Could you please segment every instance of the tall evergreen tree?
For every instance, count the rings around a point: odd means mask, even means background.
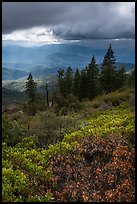
[[[30,73],[27,79],[26,86],[26,92],[29,98],[29,102],[34,102],[36,99],[36,89],[37,83],[35,82],[34,81],[32,76],[31,73]]]
[[[57,75],[58,79],[58,83],[60,94],[63,96],[65,96],[65,76],[64,69],[61,69],[57,70],[58,74]]]
[[[116,69],[115,63],[116,59],[115,61],[114,51],[112,50],[111,43],[104,57],[104,59],[101,67],[100,82],[101,88],[107,93],[108,93],[115,90],[116,89],[115,85],[116,79],[116,73],[115,69]]]
[[[65,74],[65,96],[69,95],[72,91],[73,76],[72,68],[69,66]]]
[[[83,69],[81,72],[81,76],[79,86],[79,99],[81,100],[85,98],[87,98],[87,74],[86,69]]]
[[[80,76],[80,73],[78,69],[78,67],[75,72],[73,83],[73,94],[76,96],[78,96],[79,92]]]
[[[48,83],[46,83],[46,96],[47,106],[49,106],[49,96],[48,87]]]
[[[119,70],[116,71],[116,88],[119,89],[117,88],[121,88],[125,85],[126,79],[126,71],[123,65]]]
[[[93,98],[97,95],[98,95],[99,85],[98,81],[99,75],[99,70],[97,65],[96,62],[94,55],[93,56],[91,62],[88,66],[87,73],[87,94],[88,98],[92,99]]]

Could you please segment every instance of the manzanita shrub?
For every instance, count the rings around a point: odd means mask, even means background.
[[[121,138],[116,134],[112,134],[105,138],[98,136],[91,136],[90,138],[81,140],[76,146],[72,153],[68,155],[59,155],[55,156],[50,160],[50,164],[52,168],[53,174],[55,175],[56,181],[58,187],[58,191],[52,191],[56,201],[63,202],[80,202],[84,201],[93,202],[134,202],[135,200],[135,151],[133,145],[132,147],[127,144],[126,141]]]
[[[43,154],[42,154],[40,149],[33,149],[34,147],[34,141],[30,138],[23,139],[29,142],[25,144],[23,148],[23,142],[18,145],[14,147],[8,147],[5,142],[4,144],[3,142],[2,155],[3,158],[2,163],[2,201],[5,202],[49,202],[53,200],[53,197],[50,191],[54,186],[52,179],[53,175],[51,170],[48,166],[47,160]]]

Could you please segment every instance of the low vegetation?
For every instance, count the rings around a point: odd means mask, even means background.
[[[2,196],[3,202],[31,202],[70,201],[121,202],[135,202],[135,134],[134,95],[134,89],[125,89],[98,97],[91,101],[88,100],[81,102],[81,110],[78,112],[72,112],[66,115],[56,115],[53,106],[47,110],[37,112],[33,117],[20,111],[13,113],[3,113],[3,140],[2,155],[3,159],[2,164],[2,177],[3,175]],[[117,100],[117,104],[112,103]]]

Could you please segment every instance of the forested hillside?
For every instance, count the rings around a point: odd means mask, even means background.
[[[76,69],[74,73],[72,68],[68,67],[66,71],[58,68],[57,81],[50,89],[48,83],[45,83],[45,91],[41,93],[37,91],[37,85],[31,73],[29,75],[26,81],[26,99],[25,101],[5,110],[2,115],[2,202],[87,202],[135,202],[135,82],[135,69],[130,73],[126,73],[124,67],[118,70],[116,69],[115,64],[116,60],[111,45],[110,45],[104,57],[100,72],[94,55],[89,63],[83,70]]]

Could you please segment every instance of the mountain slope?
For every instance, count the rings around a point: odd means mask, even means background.
[[[2,61],[3,67],[6,67],[12,69],[17,69],[27,71],[29,71],[33,69],[37,66],[41,66],[47,69],[48,68],[52,68],[56,69],[61,67],[65,68],[69,66],[69,65],[73,68],[80,67],[78,68],[83,68],[89,63],[94,53],[96,60],[98,64],[102,63],[104,55],[105,55],[106,51],[106,49],[93,49],[91,45],[91,47],[82,46],[78,45],[64,44],[49,44],[51,45],[46,45],[39,47],[30,47],[12,46],[14,45],[7,46],[3,46],[2,49]],[[115,51],[116,58],[117,62],[133,62],[134,64],[134,50],[131,49],[127,50],[121,48],[116,50]]]
[[[47,77],[56,76],[57,74],[58,67],[56,63],[54,65],[54,68],[46,68],[42,66],[38,66],[32,67],[34,68],[30,70],[30,71],[34,77],[45,77],[43,76]],[[21,79],[21,78],[29,75],[29,72],[21,70],[12,69],[6,68],[2,68],[2,80],[14,80]],[[119,67],[124,66],[126,70],[126,71],[130,71],[134,69],[135,68],[135,64],[131,63],[127,63],[117,62],[116,64],[117,68],[121,68]],[[101,64],[99,64],[99,69],[101,66]],[[60,59],[58,58],[57,58],[58,60]]]
[[[20,92],[16,90],[6,89],[8,88],[2,87],[2,106],[6,107],[5,106],[19,102],[24,101],[26,97],[25,94],[25,93]]]
[[[19,67],[17,68],[20,69],[26,70],[31,69],[36,66],[43,66],[47,68],[52,67],[67,66],[71,65],[72,66],[82,66],[90,60],[91,55],[91,51],[92,50],[87,47],[82,46],[62,45],[44,45],[46,46],[39,47],[35,47],[27,48],[29,47],[11,46],[3,46],[2,53],[2,61],[3,65],[9,67],[9,64],[11,69],[16,68],[19,64],[23,65]],[[83,59],[79,64],[79,59],[80,61],[82,57]],[[25,63],[26,66],[24,66]],[[86,60],[85,58],[86,55]]]
[[[25,71],[19,70],[14,69],[14,70],[8,68],[4,68],[3,66],[2,71],[2,80],[15,80],[25,76],[28,76],[29,73]]]

